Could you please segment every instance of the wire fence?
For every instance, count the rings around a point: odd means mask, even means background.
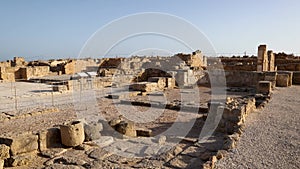
[[[20,82],[2,83],[0,86],[0,104],[1,102],[0,111],[2,112],[13,111],[30,108],[42,108],[51,106],[55,107],[59,106],[63,104],[72,104],[80,102],[88,102],[96,97],[100,97],[105,95],[105,92],[99,92],[101,87],[99,85],[95,85],[91,80],[86,79],[82,80],[75,80],[70,82],[72,87],[70,88],[63,82],[48,84],[43,83],[39,82],[32,83],[24,82]],[[62,87],[62,90],[60,91],[55,90],[55,86],[58,87]],[[95,92],[95,96],[91,97],[91,92]]]

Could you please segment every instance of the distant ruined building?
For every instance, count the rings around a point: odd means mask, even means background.
[[[257,66],[257,71],[274,71],[276,70],[275,65],[275,58],[274,54],[272,50],[267,51],[267,46],[265,45],[260,45],[258,48]]]

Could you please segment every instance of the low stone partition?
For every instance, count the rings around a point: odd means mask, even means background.
[[[59,111],[59,109],[54,107],[50,107],[52,108],[38,109],[40,108],[34,109],[32,111],[32,108],[28,109],[24,109],[20,110],[7,112],[0,114],[0,122],[12,120],[16,119],[29,117],[32,116],[36,116],[49,113],[54,113]],[[2,132],[1,134],[3,134]]]
[[[289,75],[285,74],[278,74],[277,77],[276,86],[279,87],[288,87],[289,85]]]
[[[228,134],[229,135],[236,133],[241,133],[241,128],[242,128],[245,121],[246,116],[254,110],[256,109],[255,102],[256,102],[254,97],[250,97],[248,98],[243,98],[227,99],[227,103],[224,105],[218,106],[219,110],[223,111],[222,119],[221,120],[217,129],[217,131]]]
[[[165,77],[151,77],[147,80],[150,82],[156,82],[158,86],[158,88],[162,90],[162,89],[167,88],[171,89],[176,87],[176,82],[175,78]]]
[[[63,92],[68,90],[67,86],[65,85],[54,85],[52,88],[53,91],[56,92]]]
[[[293,72],[293,84],[295,84],[299,85],[300,83],[300,71],[295,71],[297,72]]]
[[[61,136],[59,128],[50,128],[44,131],[40,131],[38,134],[39,138],[38,140],[39,146],[39,151],[41,152],[51,148],[55,148],[62,147],[61,140]]]
[[[293,83],[293,72],[285,71],[278,71],[276,83],[278,84],[275,86],[282,87],[287,87],[292,85]]]
[[[158,84],[155,82],[139,82],[137,83],[131,84],[129,87],[130,89],[134,91],[149,92],[158,91],[159,87],[158,89]]]
[[[124,104],[138,106],[150,107],[166,109],[189,112],[197,112],[203,114],[207,113],[208,111],[208,109],[206,105],[196,105],[193,103],[184,103],[173,101],[168,102],[150,101],[139,101],[127,99],[121,99],[120,102],[120,104]]]
[[[210,85],[215,87],[219,86],[223,86],[225,85],[228,87],[256,87],[259,81],[268,81],[272,82],[272,88],[274,88],[276,84],[277,72],[268,72],[248,71],[225,71],[221,69],[216,69],[218,70],[211,70],[207,71],[205,76],[201,79],[198,80],[198,84],[201,85]]]
[[[14,167],[28,164],[28,163],[32,157],[32,154],[36,154],[38,151],[39,144],[38,143],[38,135],[31,133],[23,133],[23,134],[8,136],[4,136],[0,138],[0,168],[4,166],[3,165],[11,167]]]
[[[262,80],[271,82],[272,89],[274,89],[276,87],[277,73],[278,72],[263,72],[264,78],[264,79]]]
[[[261,94],[265,94],[267,95],[271,93],[272,87],[272,82],[268,81],[259,81],[258,85],[257,86],[257,93]]]

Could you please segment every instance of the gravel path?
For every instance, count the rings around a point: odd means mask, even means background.
[[[299,133],[300,107],[300,86],[293,86],[289,88],[279,88],[274,91],[273,96],[269,104],[263,109],[249,115],[246,121],[246,130],[242,135],[237,147],[230,152],[226,157],[217,162],[217,168],[221,169],[226,168],[273,168],[271,169],[280,168],[300,168],[300,137]]]

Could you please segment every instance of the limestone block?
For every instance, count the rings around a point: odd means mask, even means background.
[[[259,81],[257,87],[257,93],[263,94],[267,94],[271,93],[272,83],[273,82],[265,81]]]
[[[10,148],[9,146],[8,148],[8,146],[4,144],[0,144],[0,161],[2,159],[3,160],[9,158],[10,156],[9,152]],[[1,165],[0,167],[1,169]]]
[[[4,160],[2,159],[0,159],[0,169],[3,169],[4,165]]]
[[[38,150],[38,135],[37,135],[30,133],[24,133],[26,134],[12,136],[4,138],[0,138],[0,144],[5,144],[10,147],[10,150],[12,156],[17,155],[23,153],[31,152],[37,150]]]
[[[223,108],[223,113],[222,118],[227,120],[228,119],[232,118],[234,115],[231,110],[230,108],[226,107]],[[219,107],[222,108],[222,106]]]
[[[120,123],[116,125],[116,130],[121,133],[127,136],[134,137],[138,136],[137,135],[136,133],[137,133],[135,129],[135,124],[132,122],[127,122],[124,121],[120,122]]]
[[[272,82],[272,88],[275,88],[276,84],[276,82],[277,72],[264,72],[264,80],[262,81],[268,81]]]
[[[288,87],[289,85],[289,76],[286,74],[279,74],[277,75],[276,86],[281,87]]]
[[[164,89],[167,85],[166,82],[167,82],[166,78],[162,77],[151,77],[147,80],[150,82],[154,82],[157,83],[157,87],[160,89]]]
[[[150,92],[159,90],[158,89],[158,84],[154,82],[138,82],[140,83],[131,84],[129,88],[135,91]]]
[[[293,84],[300,84],[300,71],[296,71],[298,72],[293,72]]]
[[[39,145],[40,151],[43,151],[49,149],[47,148],[52,148],[61,147],[61,139],[60,130],[57,128],[51,128],[45,131],[41,131],[39,134]]]
[[[56,85],[54,86],[53,87],[53,91],[57,92],[61,92],[66,91],[68,90],[68,86],[64,85]]]
[[[288,75],[288,86],[291,86],[293,81],[293,72],[287,71],[278,71],[278,74],[284,74]]]
[[[85,139],[86,141],[90,141],[95,140],[100,138],[101,136],[100,132],[103,130],[103,125],[99,122],[91,122],[93,123],[85,124],[84,125]]]
[[[300,64],[297,64],[295,68],[295,71],[300,71]]]
[[[152,130],[149,129],[139,128],[135,130],[137,131],[136,132],[138,137],[151,137],[152,135]]]
[[[171,89],[176,87],[176,82],[175,78],[167,78],[166,87]]]
[[[84,127],[82,122],[78,121],[74,121],[68,124],[62,125],[60,127],[62,143],[63,145],[73,147],[73,146],[77,146],[83,143],[83,142],[85,138],[84,131]]]
[[[12,167],[23,166],[30,164],[34,159],[34,155],[32,154],[24,154],[20,155],[14,156],[9,159],[8,160],[8,166]]]
[[[161,135],[158,139],[158,144],[161,145],[165,144],[167,139],[167,137],[163,135]]]

